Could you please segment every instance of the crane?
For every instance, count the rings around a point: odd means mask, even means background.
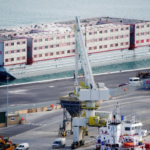
[[[75,75],[76,73],[75,80],[75,89],[74,96],[80,101],[85,102],[85,106],[84,108],[86,111],[86,118],[82,117],[74,117],[73,120],[72,124],[73,128],[73,139],[72,148],[75,148],[79,146],[84,144],[83,134],[82,127],[92,124],[91,121],[93,119],[97,119],[97,126],[99,123],[98,124],[98,119],[95,115],[95,111],[98,107],[96,106],[96,102],[98,102],[100,100],[109,100],[109,90],[105,85],[104,83],[95,83],[93,75],[92,70],[89,59],[87,50],[85,46],[85,42],[84,40],[79,17],[75,17],[75,27],[74,25],[75,31]],[[81,87],[78,82],[78,69],[79,53],[81,61],[85,76],[85,85]]]

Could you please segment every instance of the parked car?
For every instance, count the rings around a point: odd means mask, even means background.
[[[21,143],[23,144],[19,144],[17,148],[16,146],[16,150],[29,150],[29,144],[27,143]]]
[[[66,138],[59,138],[55,140],[52,145],[52,148],[61,148],[65,147],[66,143]]]
[[[123,83],[118,86],[121,87],[129,84],[127,83]]]
[[[138,77],[131,77],[133,78],[129,78],[129,84],[131,84],[133,86],[140,86],[141,82],[142,82],[140,78]]]

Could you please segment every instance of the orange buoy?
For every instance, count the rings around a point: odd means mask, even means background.
[[[50,107],[53,108],[53,104],[51,104]]]
[[[124,146],[128,147],[133,146],[134,146],[134,143],[132,142],[126,142],[128,143],[124,143]]]
[[[125,93],[126,92],[126,88],[124,88]]]

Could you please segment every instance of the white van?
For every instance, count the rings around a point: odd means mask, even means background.
[[[59,138],[55,140],[52,145],[52,148],[61,148],[65,147],[66,143],[66,138]]]
[[[138,77],[131,77],[133,78],[129,78],[129,84],[133,85],[134,86],[140,86],[141,82],[142,82],[140,78]]]
[[[27,143],[21,143],[23,144],[19,144],[18,148],[17,146],[16,149],[17,150],[29,150],[29,144]]]

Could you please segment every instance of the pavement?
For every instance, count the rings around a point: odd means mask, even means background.
[[[62,123],[63,113],[61,108],[59,110],[26,114],[25,119],[26,117],[26,124],[22,125],[10,126],[6,128],[0,128],[0,135],[9,136],[13,143],[21,143],[25,142],[29,143],[31,150],[50,150],[53,142],[58,136],[58,129]],[[24,85],[10,86],[9,89],[9,105],[26,104],[36,103],[41,102],[47,102],[54,103],[58,100],[59,96],[65,95],[74,89],[74,79],[67,79],[63,80],[49,82],[29,84]],[[121,115],[123,115],[127,118],[131,118],[132,114],[136,114],[136,119],[142,121],[144,129],[150,130],[150,90],[138,90],[131,94],[118,97],[114,98],[111,100],[102,102],[99,110],[105,110],[110,111],[114,109],[114,105],[119,102],[121,109]],[[128,82],[129,77],[132,77],[136,75],[135,71],[130,72],[122,72],[114,74],[95,76],[96,82],[104,82],[108,88],[118,87],[119,84]],[[98,134],[98,127],[89,127],[90,136],[85,136],[85,141],[89,141],[93,140]],[[0,93],[1,97],[0,98],[1,103],[0,107],[5,107],[6,99],[6,87],[0,87]],[[70,146],[73,140],[72,134],[67,137],[67,143],[65,149],[71,149]],[[93,149],[93,145],[84,146],[78,149]]]
[[[25,142],[29,143],[30,147],[31,150],[48,150],[52,149],[51,147],[54,140],[58,138],[58,131],[59,127],[62,123],[63,114],[62,109],[58,109],[60,110],[51,111],[26,114],[26,120],[27,120],[26,124],[22,125],[10,126],[8,128],[4,128],[0,129],[0,133],[4,136],[8,136],[9,135],[11,140],[15,143],[21,143]],[[105,101],[101,103],[99,110],[105,110],[110,111],[114,110],[114,107],[117,102],[119,102],[121,115],[123,115],[127,118],[130,119],[133,114],[136,115],[136,120],[142,121],[143,125],[143,128],[149,130],[150,132],[150,110],[149,112],[150,106],[150,91],[148,90],[140,90],[128,95],[124,95],[113,99],[109,101]],[[88,131],[90,132],[90,135],[85,137],[85,142],[93,141],[94,139],[98,134],[98,128],[96,127],[88,127]],[[62,148],[67,150],[71,149],[70,146],[73,140],[72,134],[66,138],[67,139],[67,143],[65,148]],[[79,148],[79,149],[83,150],[93,149],[95,145],[88,145],[84,146]]]
[[[59,80],[53,81],[49,81],[45,82],[21,85],[11,86],[9,88],[9,106],[12,105],[14,106],[20,104],[32,104],[42,102],[50,102],[50,104],[54,104],[58,101],[59,97],[65,95],[74,90],[74,79],[72,78],[70,79]],[[111,88],[118,87],[119,84],[124,83],[128,83],[128,81],[129,77],[133,77],[136,76],[136,71],[132,71],[130,72],[122,72],[111,74],[112,73],[105,75],[100,75],[94,76],[96,83],[100,82],[104,82],[108,88]],[[7,91],[7,87],[0,87],[0,95],[1,95],[0,99],[1,105],[0,103],[0,108],[2,107],[6,107],[6,101]],[[78,79],[81,80],[85,80],[82,78]]]

